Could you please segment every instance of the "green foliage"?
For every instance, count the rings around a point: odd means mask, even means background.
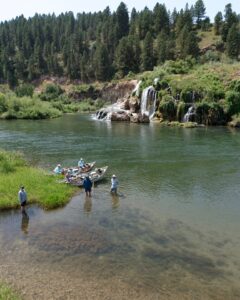
[[[240,92],[234,91],[235,90],[231,91],[227,91],[226,93],[226,97],[227,111],[225,112],[231,116],[240,113]]]
[[[231,28],[229,29],[226,42],[226,52],[229,57],[237,60],[240,52],[240,33],[238,27],[237,28],[236,24],[233,24]]]
[[[10,287],[9,288],[6,284],[2,284],[1,282],[0,287],[0,300],[20,300],[20,297],[15,294]]]
[[[171,120],[169,121],[175,120],[176,116],[177,108],[175,103],[170,96],[165,96],[161,102],[160,102],[159,106],[159,110],[162,115],[163,119],[166,120]]]
[[[143,43],[142,58],[142,70],[152,70],[154,65],[154,60],[153,43],[153,39],[150,32],[149,31],[146,35],[146,36]]]
[[[33,95],[34,90],[34,86],[30,84],[25,84],[27,83],[23,84],[19,86],[15,89],[15,92],[18,97],[22,97],[27,96],[32,97]]]
[[[240,80],[234,80],[230,82],[228,89],[230,92],[231,90],[239,93],[240,93]]]
[[[176,116],[178,121],[181,122],[183,119],[184,118],[186,105],[185,102],[179,101],[177,104],[177,111]]]
[[[5,119],[43,119],[59,117],[62,113],[57,109],[53,107],[51,103],[46,102],[42,102],[40,99],[36,98],[31,98],[27,97],[17,98],[18,97],[12,95],[8,95],[6,102],[5,111],[0,114],[0,118]]]
[[[0,190],[1,197],[0,202],[0,209],[16,208],[19,207],[19,202],[17,197],[17,193],[20,185],[24,185],[28,194],[28,203],[37,203],[45,209],[50,209],[65,205],[69,200],[71,196],[75,191],[75,188],[67,185],[57,183],[56,177],[48,174],[43,170],[29,166],[19,153],[10,153],[0,150],[0,183],[1,181]],[[4,167],[6,163],[11,166],[11,170],[7,169]],[[0,296],[1,298],[1,291]]]
[[[0,172],[6,173],[10,173],[15,171],[17,167],[25,166],[26,164],[26,163],[23,158],[23,157],[20,153],[16,152],[7,152],[3,150],[0,149]]]
[[[220,53],[212,50],[208,50],[201,58],[201,63],[214,62],[220,61],[221,58]]]
[[[169,74],[187,74],[193,66],[194,65],[194,61],[190,59],[186,60],[182,60],[172,61],[171,60],[166,62],[163,67]]]
[[[47,84],[44,91],[42,92],[40,96],[41,100],[45,101],[49,101],[58,99],[60,95],[64,92],[59,85],[55,84]]]
[[[215,17],[214,20],[214,30],[216,35],[219,35],[220,34],[223,21],[223,17],[221,12],[218,12]]]
[[[226,120],[226,116],[223,109],[222,105],[219,103],[202,101],[196,104],[196,113],[198,121],[198,123],[208,125],[221,125],[225,124]]]
[[[7,103],[6,98],[4,94],[0,93],[0,113],[6,112],[7,110]]]

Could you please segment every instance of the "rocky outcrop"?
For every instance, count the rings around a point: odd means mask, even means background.
[[[137,80],[130,80],[132,81],[128,81],[120,82],[116,84],[109,84],[104,87],[103,88],[101,92],[101,98],[108,101],[112,101],[110,102],[113,103],[115,102],[119,99],[127,98],[130,97],[133,90],[136,86],[137,84]]]
[[[130,114],[126,111],[120,111],[118,112],[112,112],[111,117],[111,121],[128,121],[129,123],[130,119]]]

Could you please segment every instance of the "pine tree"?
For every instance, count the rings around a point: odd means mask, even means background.
[[[236,24],[233,24],[228,33],[226,44],[226,52],[229,57],[234,59],[238,59],[238,58],[240,51],[240,32]]]
[[[143,43],[142,56],[142,69],[143,71],[152,70],[154,65],[154,58],[153,43],[153,39],[150,32],[149,31],[146,35],[146,36]]]
[[[103,44],[99,43],[96,48],[96,50],[94,56],[94,60],[95,78],[98,80],[102,81],[106,81],[110,76],[110,65],[108,57],[108,53],[106,48]]]
[[[157,35],[159,33],[164,30],[167,33],[169,33],[170,29],[170,23],[169,16],[166,9],[165,5],[164,5],[157,3],[155,6],[153,11],[154,25],[155,34]]]
[[[221,31],[221,29],[223,21],[223,17],[221,12],[218,12],[215,17],[214,20],[214,30],[216,35],[220,35]]]
[[[203,19],[205,15],[206,10],[203,0],[197,0],[194,6],[194,15],[196,18],[196,22],[199,29],[201,25],[201,22]]]
[[[118,39],[120,39],[124,36],[127,36],[129,31],[129,18],[128,11],[126,6],[122,1],[117,9],[116,14],[116,18],[118,30]]]
[[[222,34],[222,39],[225,43],[226,42],[228,34],[229,31],[233,24],[237,24],[238,22],[238,18],[235,12],[232,11],[232,5],[230,3],[225,6],[225,16],[224,14],[225,21],[222,27],[221,36]]]

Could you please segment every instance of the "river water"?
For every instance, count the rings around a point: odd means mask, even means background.
[[[47,212],[34,206],[26,208],[28,216],[22,216],[19,211],[9,211],[0,214],[0,281],[4,280],[18,290],[24,299],[130,299],[240,299],[240,167],[240,131],[221,127],[198,128],[190,129],[163,127],[156,123],[146,124],[112,123],[97,121],[87,115],[66,115],[59,119],[38,121],[0,121],[0,147],[9,150],[21,150],[30,162],[50,170],[59,162],[64,166],[76,164],[81,156],[87,161],[96,161],[99,167],[108,165],[109,169],[104,181],[94,186],[92,198],[87,198],[81,189],[65,208]],[[109,192],[111,174],[117,174],[120,183],[118,196],[111,196]]]

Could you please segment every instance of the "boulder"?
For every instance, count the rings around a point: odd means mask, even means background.
[[[131,113],[130,120],[130,122],[134,123],[138,123],[139,122],[139,118],[137,117],[140,116],[136,113]]]
[[[148,116],[144,114],[141,114],[141,112],[138,116],[139,123],[149,123],[150,121]]]
[[[112,111],[111,117],[111,121],[130,121],[130,114],[126,111],[121,111],[115,112],[117,111],[113,112]]]
[[[129,108],[132,113],[135,113],[139,111],[140,109],[140,105],[137,97],[130,97],[129,100]]]

